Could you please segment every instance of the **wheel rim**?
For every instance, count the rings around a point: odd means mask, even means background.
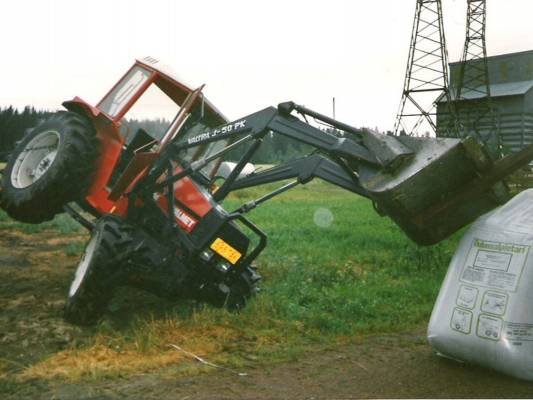
[[[11,175],[11,182],[12,186],[18,189],[23,189],[31,185],[40,179],[50,168],[55,160],[60,143],[60,135],[57,131],[49,130],[41,133],[28,142],[16,159]]]
[[[78,265],[75,275],[74,279],[71,284],[69,291],[69,298],[75,295],[79,289],[85,277],[94,255],[95,247],[96,249],[97,237],[99,235],[94,235],[91,239],[86,248],[83,256]]]

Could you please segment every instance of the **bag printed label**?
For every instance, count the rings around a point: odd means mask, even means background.
[[[523,267],[529,251],[529,246],[517,244],[496,242],[477,238],[472,241],[470,250],[466,259],[465,266],[461,277],[461,281],[481,286],[511,291],[515,291],[522,272]]]

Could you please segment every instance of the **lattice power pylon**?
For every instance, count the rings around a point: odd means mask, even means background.
[[[452,110],[453,106],[448,88],[447,51],[443,24],[441,0],[417,0],[416,8],[403,91],[394,129],[394,135],[429,136],[436,136],[437,128],[435,120],[436,111],[435,102],[439,99],[445,99],[451,114],[455,115]],[[449,134],[438,135],[441,136],[454,136]]]
[[[485,37],[486,27],[486,0],[468,0],[466,38],[458,77],[456,85],[455,106],[459,117],[463,135],[470,135],[479,139],[495,154],[499,154],[501,150],[501,139],[496,124],[496,117],[491,98],[490,86]]]

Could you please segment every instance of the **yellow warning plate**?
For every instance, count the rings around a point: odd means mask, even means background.
[[[230,262],[230,263],[234,264],[241,258],[242,254],[230,245],[220,238],[218,238],[210,245],[211,249]]]

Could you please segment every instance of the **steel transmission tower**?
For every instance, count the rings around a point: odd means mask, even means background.
[[[499,154],[501,150],[501,139],[496,124],[495,114],[491,99],[490,85],[487,58],[485,34],[486,30],[486,0],[468,0],[466,39],[456,86],[455,107],[458,113],[464,135],[471,135],[479,139],[495,154]]]
[[[417,0],[415,15],[402,97],[394,129],[394,135],[408,135],[417,136],[436,135],[437,129],[435,119],[436,111],[435,102],[439,99],[446,100],[451,115],[455,116],[448,86],[448,69],[447,52],[443,24],[441,0]],[[452,134],[439,132],[439,136],[455,136]],[[455,117],[449,118],[450,126],[454,125]],[[455,129],[449,127],[445,129]]]

